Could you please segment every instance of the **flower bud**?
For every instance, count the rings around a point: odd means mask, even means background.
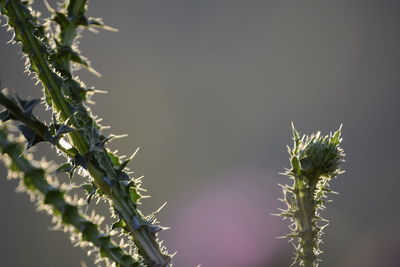
[[[328,178],[332,178],[341,173],[340,165],[343,161],[344,154],[343,150],[340,146],[342,140],[340,136],[341,134],[341,126],[335,133],[324,136],[319,132],[310,136],[304,136],[300,139],[299,135],[294,128],[294,141],[295,145],[291,155],[299,160],[300,166],[300,173],[304,176],[310,178],[308,179],[323,177]],[[295,171],[297,166],[292,166]]]

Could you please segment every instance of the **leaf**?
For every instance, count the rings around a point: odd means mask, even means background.
[[[118,228],[121,228],[125,230],[128,230],[127,226],[124,220],[121,219],[116,222],[112,224],[111,229],[112,230],[114,230]]]
[[[80,64],[88,68],[90,67],[90,64],[87,59],[85,59],[76,52],[72,50],[69,53],[71,57],[71,60],[76,63]]]
[[[28,143],[27,149],[28,149],[38,143],[44,141],[44,139],[33,131],[30,128],[23,124],[19,125],[18,124],[18,128],[24,136]]]
[[[115,153],[109,152],[107,153],[110,159],[114,166],[118,166],[117,167],[121,165],[119,157],[114,154]]]
[[[52,118],[53,122],[49,127],[54,135],[53,137],[49,137],[49,142],[53,143],[57,142],[62,135],[71,132],[76,131],[78,130],[74,128],[67,125],[69,119],[67,119],[64,123],[60,124],[58,122],[55,114],[53,114]]]
[[[121,171],[126,167],[129,162],[130,162],[131,158],[130,158],[126,160],[119,166],[118,170]]]
[[[141,196],[138,192],[135,186],[130,186],[129,189],[129,194],[130,198],[133,203],[137,204],[138,200],[142,197]]]
[[[17,96],[18,99],[20,103],[23,108],[23,113],[31,118],[33,110],[36,105],[40,102],[40,99],[22,100]]]
[[[129,175],[125,172],[121,171],[118,169],[115,170],[117,179],[120,180],[130,181],[130,179]]]
[[[72,164],[68,163],[65,163],[63,164],[56,169],[55,172],[56,174],[64,172],[71,173],[69,172],[73,171],[74,167]]]
[[[85,190],[88,195],[86,201],[87,199],[87,204],[91,204],[90,203],[93,197],[97,190],[96,186],[92,183],[85,183],[87,184],[83,184],[79,187]]]
[[[56,138],[58,139],[59,138],[64,134],[78,130],[76,129],[64,124],[60,125],[58,125],[58,128],[56,132],[55,137]]]
[[[139,148],[137,148],[133,154],[119,166],[119,171],[122,171],[127,165],[135,156],[139,150]]]

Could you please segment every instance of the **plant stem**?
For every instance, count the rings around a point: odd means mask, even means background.
[[[32,129],[38,135],[44,139],[45,138],[45,134],[48,130],[47,127],[38,120],[32,115],[30,118],[23,114],[23,111],[12,101],[2,93],[0,91],[0,104],[4,105],[12,115]],[[137,234],[140,237],[144,236],[139,240],[144,244],[153,242],[146,237],[152,234],[148,232],[142,232],[146,229],[140,229],[130,228],[131,231]],[[125,210],[124,214],[130,214],[130,207],[126,205],[126,201],[119,201],[119,198],[113,198],[114,204],[118,203],[119,210]],[[88,169],[90,173],[99,176],[101,175],[100,171],[90,162],[88,162]],[[69,156],[74,157],[75,155],[69,150],[65,148],[59,143],[57,143],[56,146]]]
[[[64,224],[73,226],[75,230],[81,233],[83,241],[89,241],[100,250],[101,256],[109,258],[112,261],[124,267],[140,267],[139,263],[129,255],[125,254],[123,250],[112,242],[109,235],[105,235],[98,230],[98,225],[86,219],[79,211],[78,207],[68,202],[64,198],[64,193],[58,188],[48,183],[45,170],[39,167],[39,163],[27,159],[24,153],[23,145],[14,140],[10,142],[7,137],[11,135],[3,125],[0,129],[0,152],[8,155],[11,160],[10,163],[17,172],[22,174],[25,187],[30,191],[38,195],[42,195],[44,203],[40,205],[46,204],[50,206],[54,214],[58,215]]]
[[[318,132],[310,136],[303,135],[302,138],[292,124],[294,147],[289,149],[291,168],[286,170],[285,174],[294,180],[293,186],[286,185],[282,186],[285,198],[281,200],[287,204],[287,210],[282,210],[279,215],[285,218],[288,218],[294,223],[290,228],[292,232],[286,236],[293,241],[296,249],[296,256],[292,265],[297,264],[303,267],[318,267],[318,257],[322,253],[319,248],[323,227],[320,223],[323,219],[319,217],[318,210],[323,208],[324,200],[326,192],[330,192],[328,181],[343,172],[340,168],[344,155],[343,150],[340,146],[341,142],[341,128],[333,134],[323,136]]]
[[[315,217],[315,211],[312,209],[313,205],[313,199],[308,196],[314,192],[307,192],[305,189],[304,178],[300,176],[295,176],[294,179],[295,179],[294,192],[299,192],[295,194],[296,196],[296,200],[298,204],[298,212],[300,213],[300,217],[297,221],[300,229],[300,245],[302,252],[302,261],[304,267],[313,267],[316,256],[314,252],[314,242],[317,238],[316,234],[313,230],[313,220]]]
[[[108,197],[112,202],[114,207],[121,215],[127,226],[135,244],[138,248],[139,252],[144,258],[149,266],[166,266],[170,261],[170,257],[162,252],[156,240],[155,234],[145,222],[141,215],[137,210],[135,204],[129,201],[129,195],[128,188],[118,184],[111,186],[103,180],[106,176],[118,181],[114,166],[104,148],[93,150],[91,146],[101,142],[100,137],[95,128],[94,122],[82,104],[71,96],[67,99],[62,93],[68,91],[67,83],[51,69],[55,66],[52,66],[49,61],[50,55],[45,45],[35,35],[35,28],[32,24],[32,18],[29,12],[23,4],[17,0],[1,0],[2,12],[8,16],[9,20],[9,25],[13,27],[17,38],[22,44],[24,52],[28,54],[32,68],[38,76],[44,87],[46,94],[51,100],[54,111],[62,122],[69,120],[69,124],[80,130],[72,132],[68,134],[72,144],[76,147],[81,155],[91,154],[88,164],[87,169],[97,185]],[[65,44],[69,44],[73,38],[73,34],[69,34]],[[75,1],[74,3],[78,5],[85,4],[85,1]],[[69,60],[67,59],[63,65],[69,67]]]

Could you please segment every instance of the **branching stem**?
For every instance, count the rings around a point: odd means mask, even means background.
[[[24,5],[19,0],[0,0],[2,11],[8,17],[10,26],[14,28],[17,40],[21,41],[24,51],[29,57],[32,69],[36,72],[45,89],[45,93],[50,100],[55,113],[59,115],[60,122],[66,122],[78,130],[68,133],[71,142],[83,157],[89,153],[92,155],[87,163],[87,169],[97,185],[108,197],[125,222],[134,242],[138,248],[139,253],[143,256],[149,266],[167,266],[171,258],[162,252],[156,240],[156,236],[137,209],[136,204],[129,201],[129,193],[127,188],[119,184],[111,185],[105,181],[105,178],[112,179],[117,182],[118,178],[113,164],[104,147],[93,149],[97,144],[101,143],[100,135],[97,131],[94,121],[89,115],[80,98],[67,93],[71,84],[76,86],[76,82],[72,80],[72,73],[64,80],[54,70],[57,66],[51,63],[51,56],[48,51],[47,45],[35,35],[36,28],[32,23],[32,17]],[[83,10],[86,3],[84,0],[69,1],[70,15],[73,17]],[[69,46],[73,41],[78,24],[73,24],[61,39],[63,45]],[[70,57],[65,57],[62,61],[62,66],[69,71]]]

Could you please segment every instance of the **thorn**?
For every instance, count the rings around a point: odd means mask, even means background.
[[[161,207],[157,210],[153,212],[154,216],[160,213],[161,210],[166,206],[167,202],[165,202],[165,203],[161,205]]]
[[[104,94],[108,94],[108,91],[96,89],[94,89],[93,92],[95,93]]]
[[[135,156],[139,150],[140,148],[139,146],[135,151],[130,157],[129,160],[132,160]]]
[[[134,183],[138,183],[142,182],[142,180],[144,177],[144,175],[143,175],[139,177],[134,179]]]
[[[299,138],[299,134],[294,125],[294,123],[295,122],[291,121],[291,125],[292,129],[293,137],[294,140],[298,140]]]
[[[123,134],[119,135],[115,135],[114,138],[117,139],[128,137],[128,134]]]
[[[89,66],[87,69],[87,70],[97,77],[99,78],[102,77],[102,74],[94,69],[94,68]]]

